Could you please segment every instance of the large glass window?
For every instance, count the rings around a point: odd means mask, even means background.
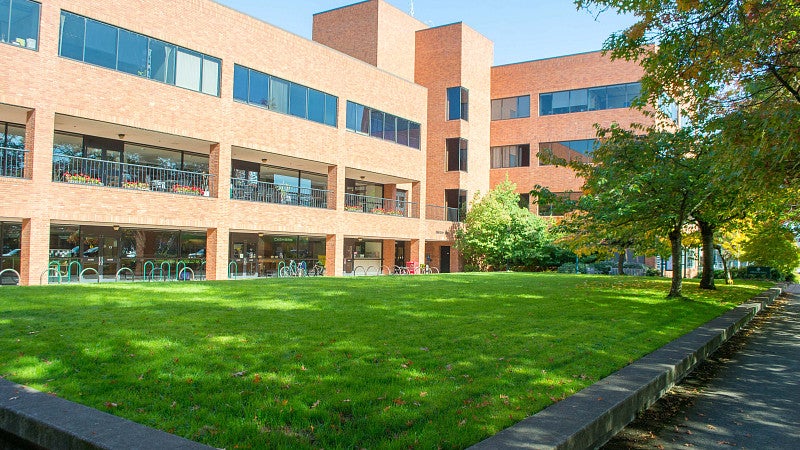
[[[3,122],[0,122],[0,147],[16,149],[24,149],[25,137],[25,127],[21,125],[16,125]]]
[[[587,162],[591,159],[591,155],[598,142],[596,139],[586,139],[582,140],[578,140],[540,143],[539,148],[539,166],[554,165],[557,162],[568,162],[577,160]]]
[[[290,82],[240,65],[234,65],[233,96],[235,100],[287,114],[336,127],[338,98],[329,94],[295,83]]]
[[[579,89],[540,94],[540,116],[575,112],[592,111],[629,107],[634,100],[640,95],[641,83],[632,83],[616,85],[595,87],[584,89]]]
[[[381,111],[348,101],[346,108],[346,126],[348,130],[368,135],[418,149],[420,148],[420,124]]]
[[[503,168],[526,167],[530,166],[530,145],[526,144],[519,145],[492,147],[491,150],[491,169]]]
[[[7,43],[17,46],[34,50],[38,49],[40,6],[41,4],[27,0],[0,0],[0,42]]]
[[[456,120],[460,119],[464,120],[468,120],[469,92],[465,87],[452,87],[447,89],[447,102],[448,120]]]
[[[492,100],[491,106],[492,120],[501,120],[530,117],[530,96],[528,95],[523,96],[499,99]]]
[[[61,21],[59,51],[60,56],[155,80],[215,96],[219,96],[219,90],[221,63],[219,59],[197,52],[154,39],[134,32],[78,15],[61,11]],[[18,2],[24,0],[12,0]]]
[[[466,139],[458,138],[448,138],[446,142],[447,171],[460,171],[467,172],[468,141]]]

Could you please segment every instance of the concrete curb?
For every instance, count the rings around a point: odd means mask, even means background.
[[[0,379],[0,447],[4,447],[5,442],[13,448],[82,449],[180,449],[193,450],[210,449],[213,448],[115,416],[16,384],[4,379]]]
[[[644,411],[691,371],[700,362],[705,359],[782,293],[782,289],[776,287],[768,290],[758,296],[679,338],[604,379],[475,445],[470,449],[587,449],[600,447],[633,420],[639,412]]]

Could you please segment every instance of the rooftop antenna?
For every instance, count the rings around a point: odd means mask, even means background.
[[[415,16],[414,1],[415,0],[411,0],[410,3],[410,8],[409,13],[411,17],[413,17]]]

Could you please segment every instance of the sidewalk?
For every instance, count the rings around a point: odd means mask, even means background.
[[[742,347],[720,363],[720,368],[691,404],[676,412],[660,431],[655,431],[655,438],[646,442],[647,448],[681,449],[694,448],[800,449],[800,362],[800,285],[791,285],[786,288],[782,303],[775,307],[771,317],[744,339]]]

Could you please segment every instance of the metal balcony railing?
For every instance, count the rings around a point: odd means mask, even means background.
[[[433,205],[426,205],[426,219],[440,221],[461,222],[463,218],[462,213],[459,208],[446,207]]]
[[[4,147],[0,147],[0,176],[5,177],[23,178],[24,176],[25,161],[28,150],[22,149]]]
[[[66,183],[119,188],[133,190],[164,192],[183,195],[200,196],[209,196],[210,182],[212,175],[201,173],[164,168],[71,156],[59,155],[54,155],[53,162],[53,181]]]
[[[419,211],[417,203],[377,197],[346,193],[345,196],[345,211],[358,212],[381,215],[388,215],[400,217],[404,217],[419,218]]]
[[[294,187],[283,184],[277,184],[237,178],[232,178],[230,198],[237,200],[242,200],[299,206],[303,206],[315,208],[327,209],[329,204],[329,197],[332,191],[312,188],[308,188]]]

